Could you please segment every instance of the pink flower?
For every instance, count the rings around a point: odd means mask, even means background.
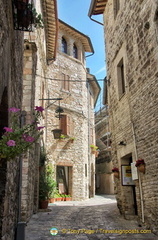
[[[10,110],[8,111],[12,112],[16,113],[16,112],[20,111],[20,109],[13,107],[8,109]]]
[[[46,127],[45,126],[41,127],[43,126],[40,126],[35,129],[40,130],[42,129]]]
[[[23,134],[22,137],[24,140],[28,137],[27,136],[26,134]]]
[[[14,140],[9,140],[7,143],[8,146],[15,146],[16,144]]]
[[[44,108],[40,106],[41,107],[36,106],[35,110],[41,112],[45,111],[44,110]]]
[[[36,139],[32,138],[34,137],[28,136],[23,139],[26,139],[24,140],[28,142],[32,142]]]
[[[6,127],[2,128],[7,132],[12,132],[14,131],[10,128]]]

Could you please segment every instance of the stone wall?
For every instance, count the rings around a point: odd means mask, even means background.
[[[133,162],[139,158],[144,158],[146,165],[146,174],[140,174],[143,198],[145,221],[153,230],[156,230],[158,225],[157,218],[158,201],[157,186],[158,179],[156,170],[158,157],[157,154],[157,131],[158,127],[157,116],[158,104],[157,87],[158,70],[157,72],[158,58],[157,52],[158,48],[158,40],[157,36],[158,28],[157,2],[148,0],[140,1],[133,0],[131,1],[120,0],[120,8],[115,19],[114,16],[113,1],[109,0],[105,9],[104,15],[107,67],[107,76],[110,83],[108,88],[110,109],[110,125],[112,136],[112,158],[114,165],[120,168],[122,164],[130,164],[131,158]],[[125,187],[121,185],[121,177],[116,184],[117,186],[116,190],[119,208],[124,215],[132,214],[131,207],[132,203],[126,194],[126,190],[131,191],[131,187]],[[119,63],[122,58],[124,62],[125,92],[121,97],[119,90],[120,86],[118,72]],[[136,198],[139,218],[143,219],[141,215],[140,200],[138,183],[136,181]],[[127,144],[124,146],[118,145],[121,140]]]
[[[0,83],[1,87],[0,92],[0,97],[1,103],[0,107],[1,121],[1,129],[5,126],[10,125],[8,115],[8,107],[14,107],[21,108],[22,94],[22,65],[23,43],[23,33],[13,30],[12,3],[10,0],[4,1],[0,0],[0,13],[1,15],[0,24]],[[18,210],[19,172],[19,163],[18,159],[13,161],[7,162],[1,159],[0,170],[1,181],[0,188],[0,197],[1,201],[0,208],[0,239],[7,240],[13,240],[15,235],[16,223],[17,225]],[[1,97],[5,95],[5,98]]]

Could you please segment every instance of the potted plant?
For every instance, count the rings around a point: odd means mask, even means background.
[[[60,195],[59,192],[56,192],[54,198],[55,196],[55,201],[61,201],[62,199],[61,193]]]
[[[53,130],[52,130],[54,137],[54,139],[58,139],[62,136],[61,135],[62,130],[60,129],[55,129]]]
[[[95,152],[95,157],[98,157],[99,153],[99,151],[97,149]]]
[[[50,194],[50,198],[49,201],[50,203],[54,203],[55,201],[55,199],[54,194],[55,196],[54,192]]]
[[[71,195],[65,195],[65,201],[71,201],[72,199]]]
[[[44,23],[42,17],[42,15],[37,13],[35,8],[34,8],[33,4],[29,3],[28,0],[14,1],[15,1],[13,5],[14,6],[13,10],[14,18],[14,23],[15,29],[20,30],[27,31],[32,30],[31,25],[34,25],[35,28],[42,28],[44,27]]]
[[[75,142],[73,141],[77,139],[74,137],[70,137],[70,139],[69,139],[71,143]]]
[[[56,183],[53,179],[53,175],[52,177],[53,172],[52,167],[49,165],[47,165],[41,173],[40,171],[39,182],[39,196],[40,206],[43,210],[44,209],[48,207],[48,203],[52,193],[55,191],[56,187]]]
[[[145,164],[144,159],[139,159],[137,160],[135,165],[140,172],[145,173]]]
[[[92,155],[93,154],[95,154],[97,149],[98,149],[98,147],[92,144],[93,145],[90,145]]]
[[[61,141],[65,139],[66,137],[66,135],[62,134],[61,134],[59,138],[60,141],[61,139]]]
[[[119,178],[119,169],[116,167],[115,166],[112,170],[112,171],[114,174],[115,179],[116,178]]]

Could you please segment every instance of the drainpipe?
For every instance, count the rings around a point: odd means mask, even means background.
[[[142,219],[143,224],[144,222],[144,205],[143,200],[142,185],[140,175],[138,172],[139,189],[140,193],[141,207]],[[135,153],[136,159],[138,159],[138,157],[136,145],[136,138],[134,129],[134,125],[132,122],[132,127],[133,139],[134,143]]]
[[[87,105],[88,109],[88,169],[87,167],[88,175],[86,176],[89,176],[88,184],[89,196],[88,196],[90,199],[90,189],[89,187],[91,183],[91,166],[90,161],[91,163],[90,159],[91,161],[90,154],[90,122],[89,124],[90,120],[90,112],[89,108],[90,104],[89,97],[89,83],[87,79],[87,99],[88,107]]]
[[[25,240],[25,230],[26,222],[21,222],[21,200],[22,184],[22,159],[23,161],[22,155],[20,155],[19,162],[19,186],[18,203],[18,220],[16,234],[16,240]],[[21,128],[23,127],[25,123],[25,119],[26,113],[25,111],[22,111],[20,122]]]
[[[104,24],[94,19],[93,20],[91,15],[89,15],[89,18],[93,21],[103,26],[104,26]]]

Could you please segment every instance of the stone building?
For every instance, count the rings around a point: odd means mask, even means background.
[[[108,112],[108,106],[106,105],[101,108],[95,113],[95,122],[96,142],[97,147],[98,145],[99,150],[99,154],[97,158],[96,159],[96,193],[99,194],[114,194],[114,183],[113,175],[111,169],[112,169],[111,152],[111,142],[109,128],[109,124],[108,117],[109,119]]]
[[[98,0],[93,0],[90,7],[89,16],[103,14],[104,20],[104,25],[106,49],[108,89],[109,109],[109,120],[112,139],[112,157],[113,165],[119,168],[120,173],[120,177],[116,182],[116,195],[119,209],[124,216],[128,218],[137,214],[140,220],[150,227],[154,231],[158,231],[158,189],[157,185],[158,181],[157,169],[158,165],[157,145],[158,127],[157,115],[158,109],[158,97],[157,93],[158,81],[158,57],[157,53],[158,47],[158,40],[157,36],[158,28],[158,2],[148,0],[140,1],[134,0],[130,1],[120,0],[106,0],[101,2]],[[126,172],[124,177],[121,176],[125,167],[122,165],[127,165],[130,171],[130,164],[135,162],[139,158],[144,159],[146,169],[145,174],[138,172],[138,177],[133,175],[133,181],[131,181],[130,174]],[[136,167],[132,166],[132,175]],[[125,176],[129,179],[130,183],[126,182]]]
[[[13,26],[13,18],[11,10],[12,8],[12,3],[10,0],[4,1],[0,0],[0,15],[1,13],[0,23],[0,76],[0,136],[4,133],[3,127],[7,127],[10,126],[10,116],[8,113],[8,108],[13,107],[21,108],[22,104],[22,69],[23,45],[23,33],[14,31]],[[6,162],[6,160],[1,157],[0,160],[0,239],[13,239],[14,234],[17,221],[18,211],[19,213],[18,199],[19,185],[18,181],[19,177],[19,158],[14,161]]]
[[[49,99],[54,99],[48,102],[47,113],[47,130],[46,134],[47,140],[47,150],[49,159],[55,167],[55,177],[60,193],[66,193],[71,195],[74,201],[88,198],[95,195],[95,157],[93,153],[91,155],[90,144],[95,144],[94,115],[93,109],[100,90],[99,86],[94,76],[87,71],[85,63],[85,52],[89,55],[94,53],[92,45],[89,37],[60,20],[59,23],[58,40],[56,61],[52,64],[49,65],[49,72],[47,76],[48,80]],[[52,130],[61,128],[64,139],[54,139]],[[61,112],[61,119],[58,115],[62,107],[64,112]],[[71,138],[75,138],[75,140],[71,143]],[[56,99],[58,99],[61,98],[60,102]]]
[[[50,63],[55,60],[56,52],[57,30],[57,12],[56,1],[36,1],[35,6],[37,12],[42,14],[44,22],[44,28],[34,28],[33,32],[25,32],[24,37],[24,52],[23,61],[24,65],[23,74],[23,97],[22,106],[23,110],[27,112],[26,122],[29,122],[32,117],[33,109],[37,106],[42,106],[45,110],[46,102],[42,99],[47,97],[47,92],[48,90],[46,76],[48,70],[47,69]],[[21,219],[24,221],[28,221],[32,214],[38,210],[39,204],[38,193],[39,171],[40,148],[45,145],[45,130],[40,140],[36,145],[34,151],[29,153],[23,160],[22,188],[22,193],[21,208],[22,214]],[[46,110],[43,113],[43,118],[41,121],[41,126],[46,126]]]
[[[19,16],[18,20],[20,19],[19,10],[21,3],[25,8],[28,2],[24,0],[17,5],[16,1],[7,0],[3,1],[0,0],[0,11],[1,15],[0,24],[1,28],[0,41],[0,82],[1,86],[0,93],[0,134],[3,135],[3,127],[11,126],[10,115],[8,112],[8,108],[13,107],[19,108],[25,111],[26,115],[25,122],[28,123],[33,119],[33,110],[35,106],[44,105],[39,99],[46,95],[47,89],[46,81],[44,77],[48,64],[55,59],[56,50],[57,28],[57,16],[56,1],[46,0],[48,1],[33,1],[37,12],[42,14],[44,18],[44,29],[33,29],[34,33],[26,32],[26,26],[21,22],[15,23],[15,16]],[[21,230],[21,235],[19,235],[18,226],[20,226],[19,222],[24,221],[24,222],[28,221],[32,214],[38,210],[38,177],[39,155],[39,144],[44,143],[44,137],[38,144],[21,159],[12,160],[7,162],[5,159],[0,158],[0,239],[4,240],[23,239],[23,234]],[[27,22],[27,18],[22,15],[22,19]],[[45,115],[43,117],[42,123],[44,124]],[[14,10],[16,10],[17,15],[14,15]],[[29,28],[32,28],[30,24]]]

